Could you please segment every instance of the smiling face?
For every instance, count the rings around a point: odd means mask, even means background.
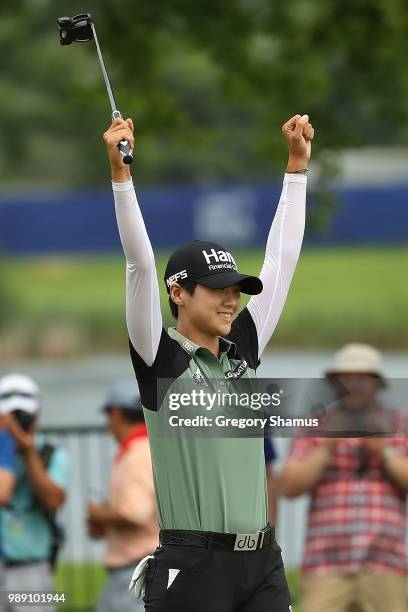
[[[222,289],[214,289],[199,284],[198,283],[192,296],[186,291],[181,288],[178,292],[178,296],[182,303],[179,303],[179,320],[201,334],[214,337],[219,336],[227,336],[230,332],[232,323],[239,311],[240,303],[240,287],[238,284]]]

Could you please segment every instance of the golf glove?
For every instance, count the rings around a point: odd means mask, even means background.
[[[142,599],[145,594],[145,585],[146,575],[148,567],[148,560],[155,558],[151,555],[148,555],[139,562],[134,571],[129,585],[129,590],[134,589],[136,598]]]

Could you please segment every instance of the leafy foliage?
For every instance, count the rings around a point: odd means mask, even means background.
[[[325,160],[326,152],[354,146],[407,143],[408,135],[408,75],[404,59],[408,54],[408,6],[405,0],[296,0],[275,3],[268,0],[207,0],[198,4],[187,0],[89,0],[85,7],[82,1],[4,0],[0,9],[0,42],[2,46],[0,100],[2,106],[0,164],[4,182],[24,184],[105,184],[107,168],[100,136],[109,121],[109,110],[93,44],[59,47],[55,21],[62,13],[92,12],[121,109],[135,119],[138,142],[135,169],[140,183],[266,178],[282,169],[285,161],[285,147],[280,135],[280,126],[291,114],[308,112],[317,131],[315,158]]]

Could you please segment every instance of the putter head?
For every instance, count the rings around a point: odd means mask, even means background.
[[[61,45],[68,45],[74,42],[84,42],[92,40],[94,37],[92,27],[92,20],[90,14],[80,14],[72,17],[62,17],[58,19],[58,26],[60,37],[60,41]]]

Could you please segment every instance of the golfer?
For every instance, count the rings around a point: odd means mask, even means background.
[[[279,320],[301,248],[305,222],[306,176],[314,131],[307,115],[295,115],[281,128],[290,152],[281,197],[267,241],[265,258],[259,278],[238,272],[235,260],[227,248],[209,241],[195,241],[180,248],[169,259],[164,278],[172,312],[177,319],[176,328],[163,329],[158,285],[153,252],[138,204],[128,167],[123,165],[117,146],[121,140],[134,141],[132,120],[115,120],[104,136],[111,166],[117,221],[126,260],[126,314],[131,356],[140,390],[150,442],[160,529],[160,546],[146,564],[144,603],[149,612],[288,612],[291,608],[280,548],[274,539],[274,530],[268,523],[267,497],[263,438],[223,438],[215,436],[163,436],[159,426],[160,409],[165,409],[166,390],[176,393],[190,380],[191,387],[233,391],[240,379],[253,377],[262,354]],[[252,295],[246,308],[239,312],[241,292]],[[169,232],[177,232],[177,227],[170,227]],[[167,379],[167,389],[161,389]]]

